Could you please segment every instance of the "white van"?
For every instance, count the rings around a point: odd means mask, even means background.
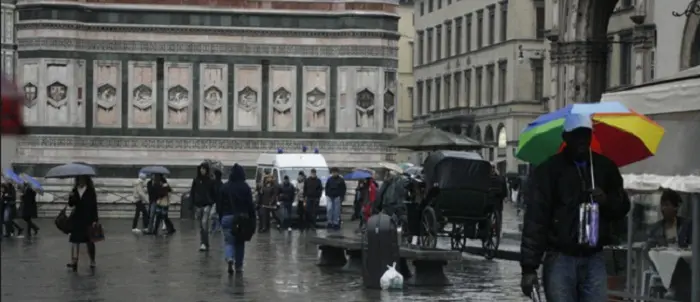
[[[315,169],[317,176],[325,186],[326,179],[330,176],[330,170],[323,155],[315,153],[262,153],[259,157],[256,163],[257,166],[255,178],[255,182],[257,185],[265,174],[270,173],[281,183],[284,176],[288,176],[290,182],[296,186],[299,172],[303,171],[307,178],[310,174],[311,169]],[[317,212],[317,220],[326,221],[326,208],[328,199],[325,195],[325,190],[320,200]],[[295,200],[293,204],[293,219],[297,219],[297,201]]]

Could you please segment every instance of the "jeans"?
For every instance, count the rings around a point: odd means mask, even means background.
[[[603,251],[588,257],[578,257],[570,256],[559,253],[547,253],[543,266],[543,283],[547,301],[568,302],[596,302],[608,300],[607,289],[607,275],[605,259]]]
[[[147,228],[149,223],[149,214],[146,208],[146,207],[142,201],[138,201],[135,205],[135,212],[134,217],[132,223],[132,229],[136,229],[138,225],[138,222],[139,218],[142,218],[142,226],[143,228]]]
[[[149,215],[148,232],[154,232],[156,228],[157,212],[157,206],[155,202],[151,202],[153,203],[150,203],[148,209]]]
[[[209,234],[211,225],[210,221],[211,213],[212,206],[208,205],[209,206],[199,207],[196,208],[195,217],[199,223],[200,235],[200,243],[208,247],[209,245]]]
[[[327,206],[327,219],[329,224],[336,225],[340,225],[341,203],[342,200],[341,197],[332,197],[331,199],[330,197]]]
[[[292,202],[282,202],[280,208],[282,216],[282,226],[283,228],[287,228],[291,227],[292,216],[293,206]]]
[[[175,231],[174,227],[172,223],[168,217],[168,207],[166,206],[156,206],[156,218],[153,230],[153,234],[157,234],[158,233],[161,222],[164,222],[166,226],[168,234],[169,233],[171,233]]]
[[[224,215],[221,220],[221,224],[224,236],[224,256],[226,261],[234,261],[235,267],[238,268],[242,267],[243,265],[245,250],[245,242],[243,241],[236,240],[232,233],[232,230],[234,222],[234,215]]]
[[[5,228],[5,234],[8,235],[14,233],[16,228],[21,231],[21,227],[15,222],[14,221],[15,216],[14,218],[13,212],[15,207],[15,204],[6,204],[3,211],[2,218],[3,223]]]
[[[211,228],[210,233],[215,233],[220,227],[220,220],[216,211],[216,205],[213,205],[211,210],[210,213]]]

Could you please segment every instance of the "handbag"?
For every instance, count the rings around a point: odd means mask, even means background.
[[[95,242],[104,241],[105,237],[102,225],[98,223],[90,227],[89,232],[90,237],[90,241],[94,243]]]
[[[65,234],[70,234],[72,230],[71,228],[72,228],[70,221],[70,217],[66,214],[67,206],[65,206],[58,214],[54,221],[57,228],[63,232]],[[72,217],[72,212],[71,215]]]

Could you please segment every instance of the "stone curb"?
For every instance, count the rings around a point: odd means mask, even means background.
[[[496,254],[495,259],[507,260],[508,261],[520,261],[520,252],[518,251],[501,250],[499,249]],[[483,250],[481,247],[471,246],[466,246],[464,252],[470,254],[483,256]]]

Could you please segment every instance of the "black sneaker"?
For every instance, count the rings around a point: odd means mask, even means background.
[[[233,262],[234,261],[228,261],[227,264],[227,271],[229,275],[232,275],[234,273]]]

